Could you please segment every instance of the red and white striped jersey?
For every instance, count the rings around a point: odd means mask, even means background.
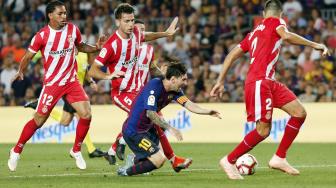
[[[154,58],[154,50],[152,46],[146,43],[143,43],[140,48],[140,52],[138,62],[138,82],[136,91],[139,91],[147,82],[150,76],[149,77],[150,71],[149,73],[150,69],[151,63]]]
[[[249,70],[247,76],[246,83],[257,81],[257,80],[268,79],[275,80],[275,66],[279,57],[282,41],[281,37],[277,34],[276,30],[281,27],[286,27],[285,20],[277,18],[271,17],[265,19],[251,32],[247,35],[239,45],[240,48],[245,52],[249,52],[251,60]]]
[[[77,79],[77,65],[75,57],[75,46],[79,45],[82,41],[81,34],[77,26],[71,23],[69,23],[60,30],[54,30],[48,25],[44,27],[39,31],[35,35],[32,39],[28,50],[33,53],[36,53],[40,50],[44,59],[44,80],[43,84],[47,86],[57,85],[61,86],[74,81]]]
[[[113,79],[111,82],[112,84],[112,91],[125,92],[135,92],[138,83],[138,79],[137,75],[138,69],[137,63],[139,56],[139,48],[141,43],[144,39],[144,35],[139,31],[137,27],[134,27],[133,33],[131,35],[129,39],[123,39],[118,33],[118,31],[114,32],[104,45],[99,54],[94,61],[99,64],[107,67],[109,72],[112,73],[119,71],[125,72],[124,78]]]

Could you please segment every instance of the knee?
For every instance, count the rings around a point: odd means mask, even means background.
[[[88,110],[84,110],[81,114],[77,114],[81,117],[79,118],[87,119],[91,119],[92,115],[91,116],[91,112],[88,108]]]
[[[291,116],[302,118],[306,118],[307,114],[307,113],[304,107],[300,107],[302,108],[298,108],[293,112],[295,113]]]
[[[264,123],[258,122],[256,128],[256,129],[260,136],[264,137],[264,138],[268,137],[271,131],[271,124],[269,123]]]
[[[43,115],[36,113],[34,114],[34,118],[33,118],[37,126],[38,127],[42,127],[43,125],[46,121],[48,117],[48,115]]]

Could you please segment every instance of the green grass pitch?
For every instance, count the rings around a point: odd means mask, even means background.
[[[233,149],[236,144],[174,144],[175,153],[182,156],[188,156],[192,157],[194,161],[190,168],[180,173],[175,173],[171,168],[170,163],[165,163],[164,167],[151,173],[150,175],[143,175],[131,177],[118,177],[115,172],[118,166],[110,166],[103,158],[89,159],[86,154],[84,146],[82,150],[87,162],[87,170],[83,171],[76,169],[74,160],[69,157],[70,144],[27,144],[23,153],[16,172],[9,172],[7,165],[8,156],[8,152],[12,145],[4,144],[0,144],[0,188],[18,187],[22,188],[27,187],[41,188],[48,187],[78,187],[82,188],[91,187],[111,187],[115,188],[124,187],[128,188],[132,187],[157,188],[169,187],[180,188],[233,187],[241,188],[250,187],[282,187],[286,188],[291,187],[314,187],[319,188],[332,187],[336,187],[336,147],[335,143],[325,144],[303,144],[295,143],[292,147],[288,154],[288,161],[300,170],[301,175],[295,177],[267,168],[268,161],[276,150],[277,144],[260,144],[250,153],[254,155],[259,162],[259,166],[255,175],[245,177],[243,181],[234,181],[227,179],[226,175],[221,171],[218,165],[219,159]],[[107,148],[109,144],[99,144],[98,147]],[[125,163],[119,161],[120,166]]]

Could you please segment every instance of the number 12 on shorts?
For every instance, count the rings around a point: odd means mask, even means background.
[[[44,104],[48,106],[50,106],[53,99],[53,96],[52,95],[44,94],[43,95],[42,100],[42,104]]]

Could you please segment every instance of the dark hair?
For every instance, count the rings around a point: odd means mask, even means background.
[[[46,19],[48,24],[50,20],[50,18],[49,20],[48,14],[54,12],[54,9],[55,11],[56,7],[61,6],[65,6],[65,4],[63,2],[56,0],[49,2],[46,7]]]
[[[122,15],[122,13],[130,14],[134,14],[134,9],[130,4],[126,3],[122,3],[120,4],[119,4],[115,10],[114,14],[116,19],[120,19]]]
[[[144,21],[137,19],[135,20],[135,24],[145,24]]]
[[[166,79],[169,79],[173,77],[173,76],[177,78],[186,74],[187,72],[187,68],[181,63],[171,63],[170,65],[169,63],[166,74]]]
[[[278,11],[282,11],[282,3],[278,0],[268,0],[265,4],[264,9],[265,11],[272,10]]]

